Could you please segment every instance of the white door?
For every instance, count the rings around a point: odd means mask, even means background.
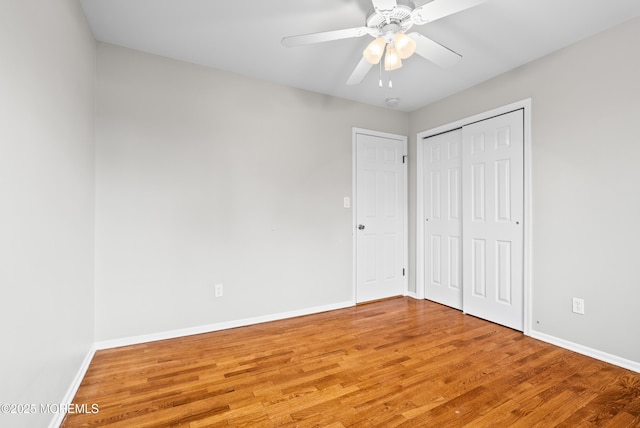
[[[403,160],[406,149],[406,138],[362,133],[355,133],[356,164],[356,204],[355,208],[356,274],[356,302],[362,302],[405,294],[406,286],[406,227],[406,165]]]
[[[462,214],[463,224],[463,312],[523,331],[523,184],[523,149],[524,145],[523,122],[523,110],[512,112],[463,127],[462,171],[463,207]]]
[[[425,139],[423,155],[424,172],[423,177],[424,205],[424,237],[425,297],[430,300],[462,310],[462,250],[461,231],[462,227],[461,206],[461,159],[462,133],[461,129],[457,129]]]

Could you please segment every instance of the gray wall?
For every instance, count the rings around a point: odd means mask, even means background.
[[[0,4],[0,288],[0,330],[2,334],[2,350],[0,354],[0,403],[60,403],[94,342],[93,231],[93,163],[95,43],[77,1],[3,0]],[[0,414],[0,427],[31,427],[46,426],[55,414],[20,415]]]
[[[526,98],[532,97],[533,277],[533,328],[537,331],[640,363],[640,344],[636,327],[640,325],[640,312],[636,307],[640,299],[640,278],[638,267],[640,251],[640,169],[637,164],[640,157],[640,146],[636,126],[640,117],[640,56],[637,52],[640,38],[640,19],[636,18],[624,24],[465,91],[416,111],[410,114],[410,154],[416,151],[416,133]],[[410,164],[410,212],[415,212],[415,155]],[[571,314],[572,296],[585,298],[586,315]],[[415,261],[415,243],[412,248],[412,260]]]
[[[352,151],[351,130],[353,126],[406,135],[409,115],[247,78],[106,44],[98,44],[96,142],[96,332],[98,340],[118,339],[352,301],[352,211],[343,207],[343,198],[352,192]],[[214,298],[215,283],[224,284],[224,298]]]

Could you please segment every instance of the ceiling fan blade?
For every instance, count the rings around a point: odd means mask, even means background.
[[[371,33],[370,29],[366,27],[357,27],[353,28],[315,33],[300,35],[285,37],[281,40],[282,45],[290,47],[337,40],[349,38],[361,37]]]
[[[408,35],[416,41],[416,48],[415,53],[432,62],[441,67],[448,67],[453,65],[459,61],[462,57],[462,56],[417,32],[413,32]]]
[[[411,14],[414,24],[421,25],[448,16],[483,3],[488,0],[434,0],[414,9]]]
[[[387,12],[391,12],[397,5],[397,1],[395,0],[372,0],[373,5],[375,10],[380,13]]]
[[[372,67],[372,66],[363,56],[360,61],[354,70],[349,78],[346,83],[348,85],[355,85],[361,82]]]

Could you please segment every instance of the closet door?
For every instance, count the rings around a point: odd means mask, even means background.
[[[523,331],[523,187],[524,183],[523,172],[523,110],[513,112],[465,126],[462,131],[462,202],[463,294],[463,312]]]
[[[461,196],[461,168],[462,134],[461,128],[438,135],[426,139],[423,153],[424,179],[423,185],[425,209],[424,246],[425,286],[425,297],[430,300],[462,310],[462,260],[461,231],[462,227]]]

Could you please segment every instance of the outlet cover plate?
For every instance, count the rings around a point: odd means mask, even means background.
[[[572,300],[573,308],[573,312],[579,314],[584,314],[584,299],[574,297]]]
[[[215,297],[222,297],[223,295],[223,284],[216,284],[214,288]]]

